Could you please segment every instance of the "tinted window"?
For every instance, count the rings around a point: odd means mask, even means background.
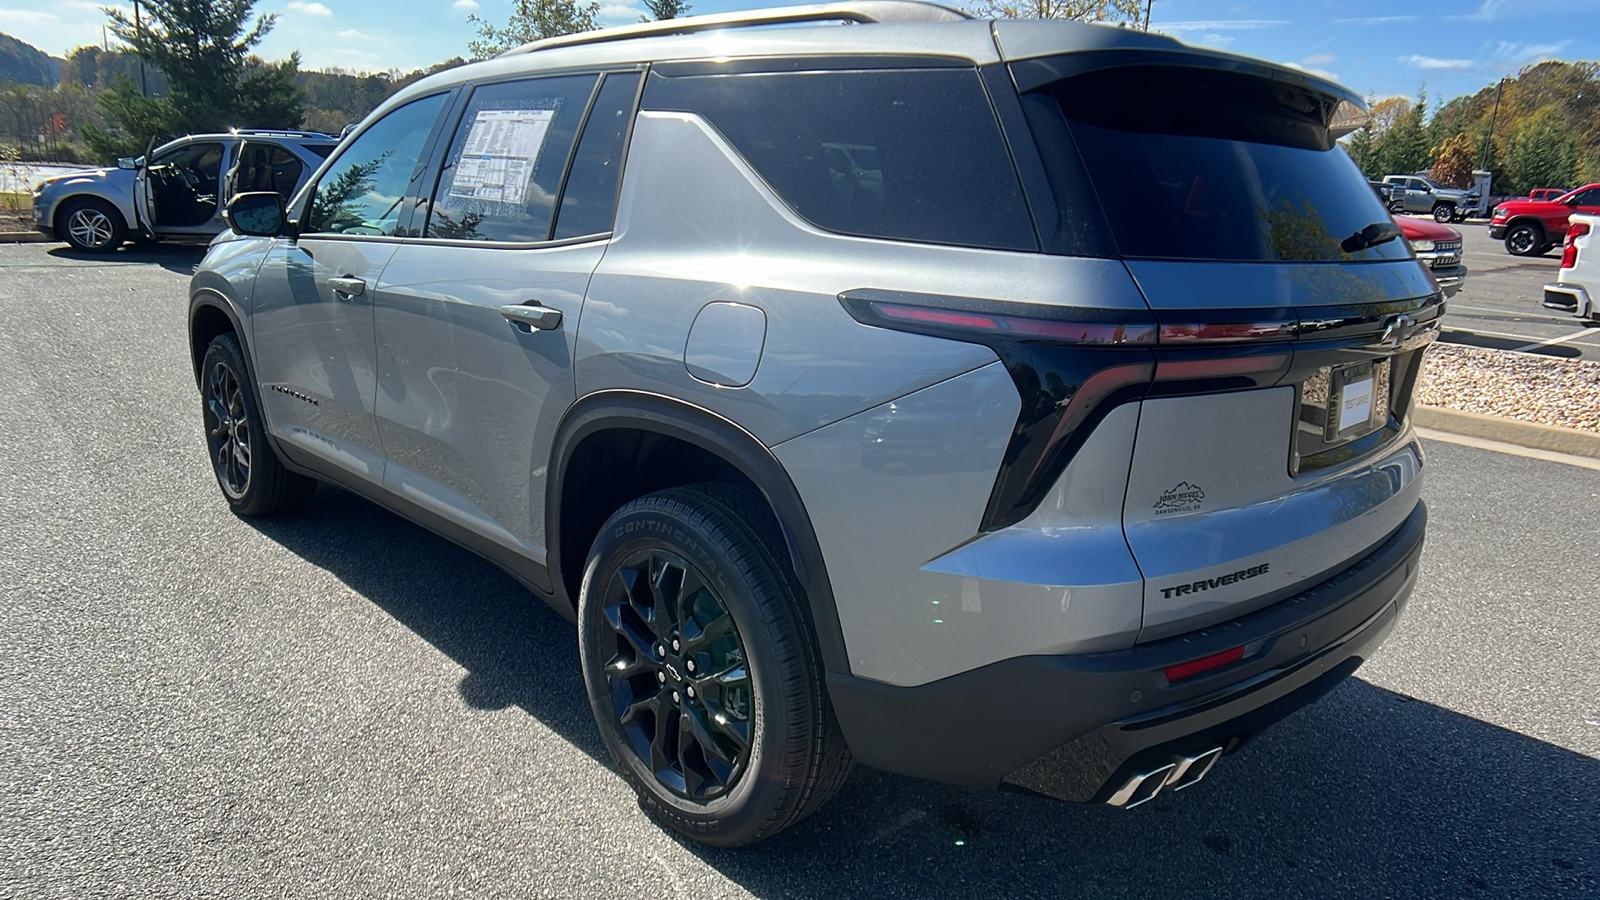
[[[1575,194],[1572,201],[1576,205],[1583,206],[1600,205],[1600,188],[1583,190]]]
[[[398,235],[402,203],[429,135],[441,111],[446,96],[441,94],[418,100],[391,111],[349,143],[321,179],[314,193],[307,221],[306,232],[372,235]]]
[[[562,195],[560,212],[554,235],[557,239],[609,232],[612,227],[616,196],[621,174],[625,141],[632,118],[639,77],[637,73],[607,75],[586,123]]]
[[[716,127],[796,213],[821,228],[845,234],[992,248],[1037,250],[1037,244],[1016,176],[994,114],[974,69],[769,73],[668,78],[652,75],[644,103],[650,109],[698,112]]]
[[[302,144],[302,148],[319,158],[326,160],[336,146],[335,144]]]
[[[1062,81],[1053,89],[1104,208],[1120,253],[1126,257],[1254,261],[1327,261],[1406,258],[1410,253],[1404,240],[1394,239],[1365,248],[1358,235],[1371,224],[1392,225],[1391,217],[1347,154],[1332,141],[1325,124],[1334,104],[1322,95],[1299,94],[1275,81],[1231,74],[1152,67],[1092,73]]]
[[[547,78],[489,85],[476,89],[460,121],[435,190],[425,235],[434,238],[519,242],[537,242],[549,239],[554,210],[569,153],[596,81],[595,75]]]

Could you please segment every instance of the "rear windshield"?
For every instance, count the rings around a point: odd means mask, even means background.
[[[1347,154],[1331,140],[1323,124],[1332,108],[1322,97],[1260,78],[1171,67],[1095,72],[1061,81],[1052,88],[1107,217],[1120,254],[1135,258],[1279,262],[1377,260],[1409,257],[1408,245],[1401,238],[1370,244],[1377,223],[1382,234],[1392,233],[1391,217]]]

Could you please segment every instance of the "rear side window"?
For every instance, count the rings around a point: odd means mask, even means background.
[[[1017,177],[991,106],[974,69],[927,69],[765,73],[675,77],[651,76],[644,103],[648,109],[698,113],[709,121],[797,214],[818,227],[839,233],[889,239],[1015,250],[1039,249]]]
[[[543,78],[486,85],[475,90],[458,126],[436,186],[424,236],[432,238],[525,243],[548,241],[562,177],[579,127],[598,77],[594,75]]]
[[[1278,262],[1400,259],[1410,256],[1405,240],[1394,239],[1368,246],[1360,234],[1373,224],[1391,225],[1391,217],[1347,154],[1330,139],[1323,121],[1331,108],[1320,96],[1292,90],[1262,78],[1176,67],[1150,67],[1092,72],[1057,83],[1052,90],[1103,207],[1121,256],[1139,258]]]
[[[626,140],[632,120],[639,79],[639,73],[615,73],[607,75],[584,127],[562,195],[559,217],[553,237],[559,239],[611,232]]]
[[[302,148],[319,158],[325,159],[329,156],[336,145],[334,144],[301,144]]]
[[[283,147],[275,144],[256,142],[246,142],[241,148],[235,176],[235,192],[269,191],[279,193],[287,198],[292,194],[303,172],[304,166],[300,159]]]

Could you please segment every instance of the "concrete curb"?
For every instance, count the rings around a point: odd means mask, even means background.
[[[48,240],[44,235],[36,231],[25,231],[21,232],[0,232],[0,243],[21,243],[44,242]]]
[[[1502,417],[1418,404],[1415,408],[1414,421],[1416,426],[1454,434],[1511,444],[1523,447],[1596,459],[1600,459],[1600,434],[1528,422]]]

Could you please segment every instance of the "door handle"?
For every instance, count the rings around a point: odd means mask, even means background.
[[[531,333],[535,330],[553,330],[559,327],[563,317],[561,311],[540,305],[537,300],[530,300],[520,305],[508,305],[500,307],[500,313],[524,333]]]
[[[335,292],[346,298],[352,298],[363,294],[367,283],[360,278],[350,277],[333,277],[328,279],[329,284]]]

